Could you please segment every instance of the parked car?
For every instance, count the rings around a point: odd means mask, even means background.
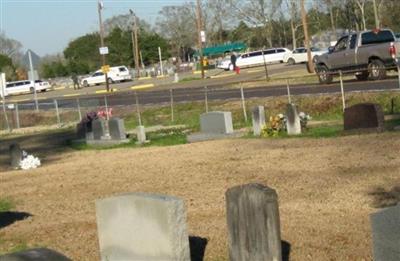
[[[111,84],[117,82],[128,81],[132,80],[132,77],[127,67],[125,66],[117,66],[115,67],[110,67],[110,71],[107,74],[107,80],[109,84]],[[91,75],[91,76],[81,79],[81,85],[85,87],[87,87],[91,85],[96,85],[106,83],[105,74],[101,71],[103,70],[98,70]]]
[[[288,65],[293,65],[297,63],[301,63],[309,61],[308,60],[307,49],[304,47],[299,47],[301,48],[297,48],[290,53],[286,54],[284,58],[284,62],[290,64]],[[312,58],[317,55],[321,55],[327,52],[327,50],[323,50],[313,47],[310,48],[311,52],[311,56]]]
[[[6,82],[6,87],[4,91],[5,96],[7,96],[13,94],[33,93],[36,88],[37,93],[38,92],[44,92],[50,89],[51,85],[47,81],[37,80],[35,81],[24,80],[20,81]]]
[[[236,61],[236,65],[241,68],[260,66],[266,63],[276,63],[283,62],[284,56],[290,52],[290,50],[285,48],[273,48],[270,49],[255,51],[244,53],[239,56]],[[218,64],[217,68],[228,70],[232,70],[234,69],[229,56],[229,58],[227,57]]]
[[[365,31],[348,34],[340,38],[334,47],[330,47],[328,53],[314,57],[314,62],[320,83],[328,83],[332,82],[333,76],[340,72],[347,73],[354,73],[358,80],[365,80],[367,79],[376,80],[385,78],[387,70],[396,70],[400,60],[400,42],[395,37],[392,31],[388,29],[383,29],[379,30]]]

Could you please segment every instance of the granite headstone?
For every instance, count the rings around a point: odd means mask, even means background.
[[[286,113],[287,120],[286,123],[287,131],[288,135],[297,135],[301,134],[301,123],[299,115],[297,108],[297,106],[293,104],[287,104]]]
[[[200,119],[200,128],[201,132],[205,133],[226,134],[231,134],[233,133],[233,129],[232,116],[231,112],[215,111],[214,112],[210,112],[201,114]]]
[[[266,122],[265,121],[265,115],[264,106],[257,106],[253,108],[252,113],[253,132],[255,136],[260,136],[261,134],[262,129]]]
[[[126,135],[125,131],[124,120],[119,118],[111,118],[109,121],[109,129],[111,138],[115,140],[122,140],[126,139]]]
[[[62,254],[50,249],[44,248],[38,248],[34,249],[30,249],[12,253],[0,256],[0,261],[72,261],[72,259],[70,259],[63,255]]]
[[[344,114],[344,130],[369,129],[375,130],[381,132],[379,131],[384,131],[384,116],[382,108],[379,104],[369,103],[361,103],[352,106],[345,109]]]
[[[10,163],[12,168],[17,169],[20,167],[20,162],[21,162],[23,157],[23,153],[19,145],[20,144],[14,143],[12,144],[11,144],[9,148],[10,152]]]

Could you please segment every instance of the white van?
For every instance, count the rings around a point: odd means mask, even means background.
[[[110,67],[110,70],[107,75],[109,84],[117,82],[128,81],[132,80],[132,76],[131,76],[127,67],[125,66],[118,66],[114,67]],[[85,87],[87,87],[91,85],[95,85],[102,84],[106,82],[104,73],[100,70],[95,71],[91,76],[83,78],[81,81],[81,85]]]
[[[259,66],[263,65],[265,59],[265,63],[278,63],[283,62],[285,55],[291,52],[289,49],[283,48],[271,48],[273,49],[262,50],[244,53],[238,57],[236,61],[236,65],[240,68]],[[229,57],[226,57],[217,67],[222,69],[229,70],[233,70],[233,65],[232,65]]]
[[[5,96],[7,96],[13,94],[33,93],[36,88],[36,92],[42,91],[42,92],[46,91],[51,88],[51,86],[48,82],[40,80],[32,81],[26,80],[22,81],[6,82],[6,87],[4,91]]]

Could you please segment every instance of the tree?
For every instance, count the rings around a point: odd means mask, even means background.
[[[11,58],[5,55],[1,54],[0,55],[0,72],[4,72],[6,75],[7,80],[14,80],[18,77],[17,76],[15,72],[15,68]]]
[[[22,56],[22,45],[21,43],[17,41],[6,37],[7,36],[3,33],[0,33],[0,53],[9,57],[15,61],[18,61]]]
[[[273,34],[272,36],[273,28],[273,21],[278,10],[282,3],[282,0],[260,0],[256,1],[250,0],[230,0],[231,7],[232,7],[236,16],[255,27],[260,27],[263,29],[261,32],[264,38],[268,43],[271,48],[273,45]]]
[[[164,6],[159,13],[156,24],[158,33],[169,41],[171,46],[173,55],[175,55],[185,60],[187,56],[193,46],[195,46],[197,38],[196,23],[194,8],[193,4],[188,4],[188,3],[181,6]]]

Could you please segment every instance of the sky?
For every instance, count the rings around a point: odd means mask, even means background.
[[[0,0],[0,31],[4,32],[8,38],[14,39],[22,43],[25,50],[30,49],[41,56],[48,54],[52,54],[61,53],[70,41],[87,33],[98,31],[99,26],[98,21],[97,0]],[[129,9],[134,10],[138,17],[147,21],[152,24],[156,21],[156,17],[163,6],[170,5],[179,5],[188,1],[182,0],[104,0],[103,21],[106,19],[116,15],[129,13]]]

